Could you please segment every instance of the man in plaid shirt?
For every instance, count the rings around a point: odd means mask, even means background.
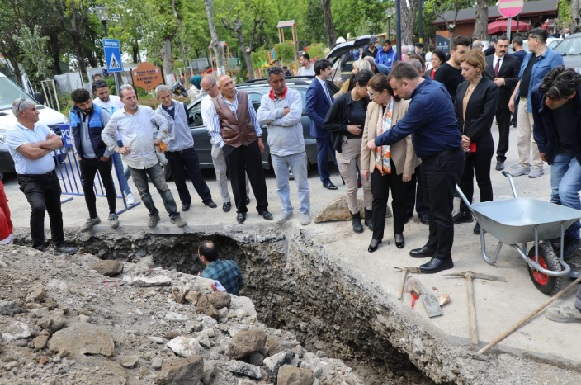
[[[198,249],[198,254],[201,262],[205,264],[206,268],[200,273],[200,276],[214,280],[219,281],[229,294],[239,295],[240,288],[243,287],[243,279],[238,264],[231,260],[221,260],[215,247],[214,242],[207,240],[202,240]]]

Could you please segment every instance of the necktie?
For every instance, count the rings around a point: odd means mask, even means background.
[[[498,58],[494,70],[495,78],[499,77],[498,76],[499,71],[500,63],[502,59],[500,58]]]
[[[325,95],[329,104],[332,104],[332,97],[330,95],[326,82],[322,84],[324,89]]]

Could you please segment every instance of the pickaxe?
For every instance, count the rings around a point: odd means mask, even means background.
[[[419,267],[405,267],[401,268],[399,267],[395,267],[395,269],[402,272],[402,281],[400,286],[398,298],[400,301],[403,300],[403,296],[404,288],[405,286],[408,273],[421,273],[421,271]]]
[[[443,274],[443,276],[454,277],[463,277],[466,279],[467,293],[469,308],[470,336],[470,338],[472,345],[477,346],[478,344],[478,337],[476,321],[475,299],[474,296],[473,279],[481,279],[493,281],[506,281],[505,277],[499,276],[494,276],[478,273],[467,271],[469,272],[463,272]]]

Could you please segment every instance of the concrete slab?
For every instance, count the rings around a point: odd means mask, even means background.
[[[495,267],[482,261],[479,237],[473,234],[473,224],[456,225],[453,252],[455,266],[450,272],[471,271],[506,277],[506,282],[474,281],[477,322],[481,347],[538,307],[549,298],[537,290],[530,280],[525,264],[511,247],[504,246]],[[315,237],[323,246],[327,254],[353,269],[354,273],[379,286],[389,294],[396,296],[402,275],[394,267],[417,266],[425,261],[408,257],[409,249],[423,246],[427,238],[427,226],[413,220],[405,228],[406,245],[404,249],[396,248],[393,241],[393,220],[388,218],[384,242],[373,255],[366,252],[372,233],[367,229],[361,234],[352,233],[350,221],[300,226],[297,214],[283,229],[296,232],[293,226]],[[578,324],[554,324],[541,313],[498,345],[500,349],[522,354],[556,358],[578,368],[581,355],[581,335]],[[193,202],[191,209],[183,214],[189,225],[182,230],[172,225],[162,206],[160,197],[152,186],[152,194],[160,212],[161,221],[154,233],[171,233],[211,231],[237,232],[249,228],[279,226],[273,221],[266,221],[257,215],[253,196],[245,225],[237,225],[235,209],[225,214],[220,207],[222,203],[214,177],[212,172],[205,174],[218,209],[211,209],[204,205],[189,184]],[[465,280],[460,278],[444,278],[441,273],[432,275],[417,275],[419,279],[428,290],[434,288],[436,293],[448,293],[453,301],[443,308],[444,316],[429,319],[419,302],[413,310],[425,317],[425,322],[431,324],[462,344],[469,345],[468,307]],[[4,182],[16,231],[26,233],[29,226],[29,207],[14,178],[9,176]],[[340,187],[338,191],[328,191],[321,186],[316,169],[311,169],[310,174],[312,217],[330,201],[346,192],[339,177],[334,172],[331,180]],[[549,169],[546,165],[544,176],[535,179],[524,176],[514,179],[519,196],[549,200]],[[77,231],[88,217],[83,197],[76,197],[63,205],[66,231]],[[120,216],[120,234],[147,231],[147,211],[142,204]],[[494,169],[495,159],[492,160],[491,171],[495,200],[510,199],[512,196],[508,180]],[[267,172],[268,195],[271,212],[276,215],[281,209],[272,172]],[[98,207],[103,224],[95,226],[94,234],[113,232],[106,223],[107,206],[105,198],[99,198]],[[516,131],[511,129],[510,148],[506,167],[516,163]],[[551,306],[571,303],[575,290],[571,291]],[[492,253],[497,241],[487,234],[488,250]],[[297,210],[296,185],[291,180],[292,200]],[[410,295],[406,294],[401,306],[410,307]],[[174,184],[169,182],[175,199],[179,200]],[[498,130],[493,125],[495,138]],[[47,215],[46,228],[49,224]]]

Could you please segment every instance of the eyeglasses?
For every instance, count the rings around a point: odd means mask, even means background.
[[[213,85],[206,89],[203,89],[203,91],[207,93],[209,91],[217,84],[213,84]]]
[[[20,100],[17,106],[17,112],[20,111],[20,107],[22,103],[23,102],[27,99],[23,98],[20,98]]]

